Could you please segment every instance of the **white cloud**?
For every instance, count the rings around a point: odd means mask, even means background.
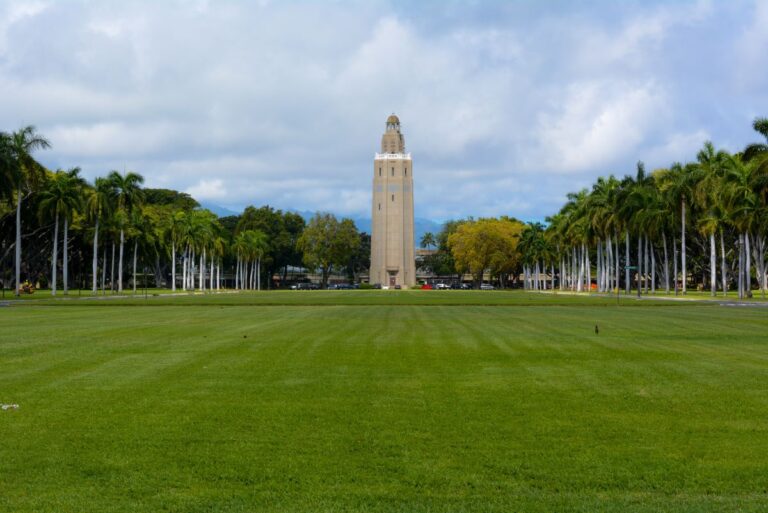
[[[612,4],[592,8],[566,2],[560,9],[523,3],[485,3],[413,8],[385,0],[365,4],[260,2],[197,2],[188,3],[4,2],[0,8],[0,108],[3,131],[31,122],[52,141],[53,149],[39,155],[51,167],[81,166],[89,178],[124,167],[144,174],[148,185],[178,188],[226,205],[264,204],[300,210],[328,209],[344,215],[369,215],[371,162],[388,114],[395,110],[403,122],[407,146],[413,153],[418,215],[438,217],[504,214],[540,218],[558,208],[555,199],[603,174],[632,172],[636,160],[685,161],[700,134],[722,139],[724,128],[744,124],[745,142],[752,140],[748,124],[759,105],[767,105],[763,73],[767,8],[760,1],[748,10],[727,4]],[[738,56],[705,52],[702,47],[738,49]],[[741,104],[728,87],[729,79],[740,81]]]
[[[570,87],[563,99],[558,114],[545,114],[540,117],[537,132],[540,145],[534,155],[537,160],[529,162],[529,166],[540,166],[556,173],[573,173],[607,166],[616,163],[618,159],[634,151],[643,142],[652,126],[663,118],[667,103],[663,93],[652,84],[643,85],[587,83],[580,83]]]
[[[184,192],[199,200],[213,201],[220,200],[225,200],[228,196],[226,189],[222,180],[220,179],[213,179],[211,180],[201,180],[195,185],[186,189]]]

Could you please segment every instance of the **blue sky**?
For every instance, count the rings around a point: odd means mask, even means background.
[[[30,123],[50,139],[54,147],[38,156],[49,168],[80,166],[89,179],[113,169],[130,169],[145,175],[148,186],[182,189],[201,200],[235,209],[251,204],[303,210],[329,210],[341,215],[369,216],[372,161],[388,114],[398,113],[413,158],[417,216],[440,220],[469,216],[511,215],[524,219],[541,219],[559,208],[568,192],[589,186],[599,175],[632,173],[639,159],[651,169],[691,159],[707,138],[732,152],[759,138],[750,130],[753,117],[768,115],[768,1],[622,2],[385,2],[97,2],[0,1],[0,130],[11,130]]]

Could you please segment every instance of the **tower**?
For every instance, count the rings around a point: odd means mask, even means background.
[[[380,284],[385,287],[403,286],[412,287],[416,282],[414,243],[413,183],[411,154],[405,152],[404,138],[400,130],[399,118],[393,114],[387,118],[385,132],[382,137],[381,153],[375,153],[373,184],[371,257],[370,282]]]

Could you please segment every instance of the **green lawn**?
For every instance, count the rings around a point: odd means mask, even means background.
[[[724,511],[765,511],[768,506],[768,309],[701,304],[622,301],[618,308],[615,299],[495,292],[292,291],[288,292],[190,297],[18,303],[0,310],[0,403],[19,403],[19,410],[0,411],[0,512],[196,512],[231,511],[299,512]]]

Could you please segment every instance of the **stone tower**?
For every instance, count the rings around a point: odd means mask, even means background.
[[[416,276],[414,246],[414,219],[412,163],[411,154],[405,152],[404,138],[400,130],[399,118],[393,114],[387,119],[385,132],[382,137],[381,153],[375,153],[373,184],[371,256],[370,283],[378,283],[385,287],[413,287],[416,283]]]

